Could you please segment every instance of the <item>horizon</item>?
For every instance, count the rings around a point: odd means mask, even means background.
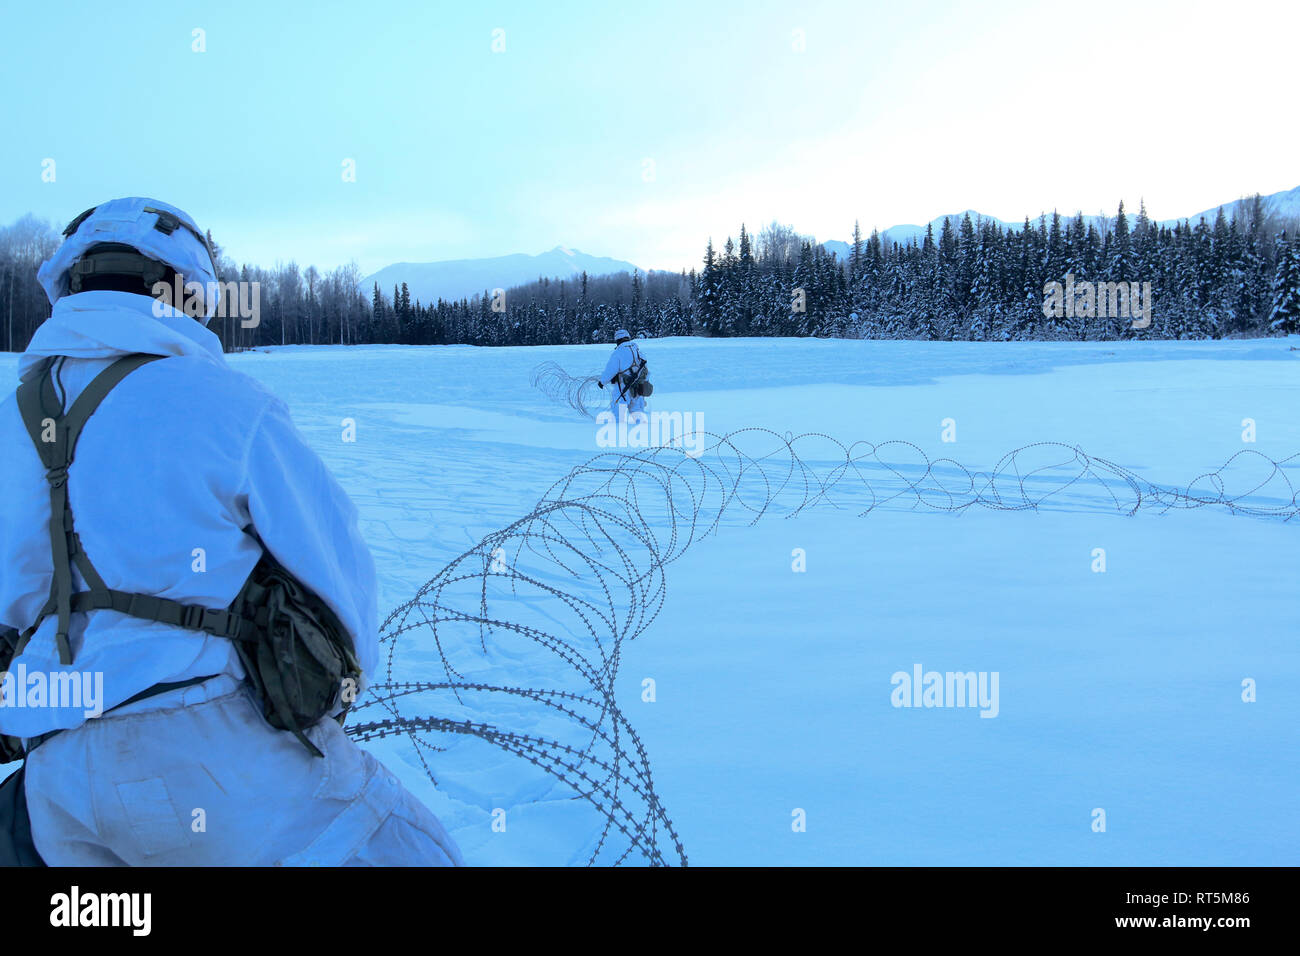
[[[603,258],[630,264],[643,273],[688,273],[700,271],[698,262],[677,268],[644,267],[619,258],[616,252],[594,252],[561,243],[534,252],[517,251],[486,254],[482,256],[430,260],[400,259],[369,269],[361,268],[363,283],[368,282],[378,273],[393,267],[452,264],[462,262],[477,262],[515,257],[538,258],[552,252],[560,252],[566,255],[585,255],[594,258]],[[905,222],[882,228],[877,227],[861,232],[865,241],[874,231],[883,236],[890,231],[901,229],[923,229],[927,226],[946,219],[959,219],[971,213],[979,220],[997,222],[1008,229],[1020,229],[1026,216],[1015,220],[990,215],[974,209],[965,209],[958,213],[943,214],[920,222]],[[1232,206],[1252,199],[1258,193],[1250,193],[1194,213],[1170,217],[1156,217],[1147,209],[1148,217],[1157,225],[1190,221],[1221,209],[1231,218]],[[314,267],[323,270],[333,269],[354,260],[323,265],[291,256],[287,259],[280,255],[274,263],[235,260],[238,266],[274,267],[284,263],[297,262],[301,268]],[[1068,213],[1058,209],[1027,216],[1031,224],[1058,213],[1064,223],[1081,215],[1086,219],[1102,218],[1113,222],[1117,214],[1100,211],[1093,214],[1078,210]],[[836,242],[852,245],[852,230],[846,238],[834,237],[822,237],[802,232],[793,224],[781,223],[794,229],[804,238],[811,238],[819,245]],[[706,238],[705,245],[712,241],[716,251],[729,239],[735,240],[739,234],[739,229],[724,235],[720,240],[712,236]],[[54,231],[61,231],[62,225],[57,219],[45,219]],[[772,220],[768,220],[748,231],[753,237]],[[1125,205],[1125,213],[1132,219],[1138,211]],[[225,253],[229,254],[229,246],[213,235]],[[1279,192],[1286,193],[1300,189],[1299,185]],[[903,246],[914,240],[894,240]],[[0,228],[12,223],[13,219],[8,222],[0,221]],[[550,277],[564,279],[561,275]]]

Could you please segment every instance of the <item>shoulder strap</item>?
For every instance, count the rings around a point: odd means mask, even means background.
[[[46,469],[51,495],[50,533],[54,570],[50,596],[33,624],[21,633],[16,653],[20,653],[48,615],[58,613],[59,623],[56,638],[62,664],[72,663],[69,635],[71,614],[106,609],[137,618],[230,638],[248,639],[254,625],[234,610],[183,604],[172,599],[108,588],[79,541],[67,496],[67,475],[81,430],[110,391],[131,372],[164,356],[137,354],[119,359],[98,375],[82,393],[65,416],[53,383],[53,360],[46,360],[25,377],[18,391],[18,404],[24,423]],[[72,593],[71,564],[76,564],[89,590]]]
[[[617,377],[620,389],[617,401],[623,401],[632,382],[639,376],[641,367],[645,366],[645,359],[640,353],[635,341],[627,343],[632,356],[632,361],[628,368],[620,372]]]
[[[645,360],[639,350],[639,346],[634,341],[629,343],[632,354],[632,362],[628,370],[630,374],[635,371],[638,375],[640,367],[645,365]]]
[[[50,517],[49,526],[54,572],[51,595],[34,626],[24,633],[23,646],[44,618],[51,612],[58,614],[56,641],[62,665],[72,663],[69,635],[73,596],[71,566],[74,559],[92,591],[104,589],[104,582],[78,544],[67,494],[67,476],[81,431],[99,405],[118,383],[136,369],[163,356],[135,354],[117,360],[93,379],[65,415],[53,382],[53,359],[46,359],[24,378],[17,391],[17,404],[25,426],[46,471],[46,479],[50,487]]]

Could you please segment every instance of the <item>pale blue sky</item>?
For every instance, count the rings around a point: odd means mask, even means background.
[[[1300,185],[1300,125],[1295,121],[1300,3],[1243,0],[1227,3],[1099,0],[1084,4],[936,2],[750,3],[382,3],[151,2],[11,4],[0,40],[0,223],[29,211],[62,224],[87,206],[120,195],[147,194],[186,208],[240,261],[336,265],[354,257],[367,273],[391,262],[538,252],[562,244],[660,269],[697,265],[704,243],[777,218],[821,239],[847,238],[856,217],[869,230],[972,207],[1011,221],[1053,207],[1094,213],[1143,198],[1156,219],[1188,214],[1255,190],[1268,193]],[[356,183],[342,181],[343,160],[356,160]],[[192,52],[194,28],[205,30],[206,53]],[[55,182],[41,182],[45,159],[55,160]],[[492,52],[494,29],[504,29],[505,52]]]

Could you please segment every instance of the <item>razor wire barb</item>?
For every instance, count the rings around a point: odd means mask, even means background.
[[[388,653],[386,680],[373,684],[352,712],[362,719],[378,708],[388,716],[352,723],[347,732],[359,741],[406,734],[434,784],[438,783],[425,755],[471,739],[506,753],[559,787],[542,795],[584,801],[596,812],[599,829],[587,855],[587,864],[687,864],[687,853],[656,790],[647,750],[616,699],[623,644],[647,632],[666,603],[666,567],[731,519],[791,518],[812,507],[848,510],[861,517],[881,509],[962,513],[968,509],[1097,511],[1126,515],[1218,506],[1233,515],[1290,521],[1300,510],[1290,470],[1300,466],[1300,452],[1278,461],[1256,450],[1243,450],[1181,487],[1154,484],[1121,464],[1054,440],[1031,443],[1007,452],[988,472],[973,471],[952,458],[932,458],[910,441],[843,443],[825,434],[784,435],[754,426],[721,434],[678,435],[668,444],[599,453],[557,481],[529,513],[460,554],[389,615],[380,632]],[[594,379],[576,379],[548,362],[534,371],[533,382],[553,399],[589,415],[585,393]],[[439,679],[400,682],[396,675],[433,670]]]
[[[557,363],[549,361],[540,364],[533,369],[530,378],[530,384],[544,393],[552,402],[563,403],[588,418],[594,418],[594,409],[603,404],[597,376],[575,377],[570,375]]]

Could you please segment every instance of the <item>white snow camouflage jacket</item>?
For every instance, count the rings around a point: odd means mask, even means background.
[[[642,355],[636,340],[630,340],[617,346],[610,355],[600,380],[606,385],[611,385],[618,375],[631,369],[642,361]],[[619,388],[615,383],[614,388]]]
[[[169,356],[135,370],[113,390],[84,427],[69,474],[68,495],[80,541],[108,587],[224,609],[239,592],[260,554],[258,546],[242,529],[250,523],[280,563],[329,604],[354,637],[358,658],[367,677],[377,663],[377,588],[373,559],[357,528],[355,506],[292,423],[286,406],[259,383],[227,366],[218,337],[195,320],[171,309],[158,318],[150,297],[113,291],[93,291],[60,298],[19,361],[19,376],[46,356],[69,356],[59,373],[67,408],[93,377],[121,355],[138,352]],[[56,618],[51,614],[10,669],[31,674],[103,674],[100,708],[106,710],[155,684],[224,673],[244,677],[233,645],[226,639],[104,610],[74,614],[71,629],[72,665],[62,666],[54,642]],[[49,531],[49,486],[16,404],[15,383],[0,403],[0,623],[19,630],[29,627],[49,596],[53,567]],[[0,732],[22,738],[76,726],[87,718],[86,706],[37,706],[35,697],[0,702]],[[86,589],[74,567],[74,590]],[[9,688],[21,695],[27,690],[10,680]]]

